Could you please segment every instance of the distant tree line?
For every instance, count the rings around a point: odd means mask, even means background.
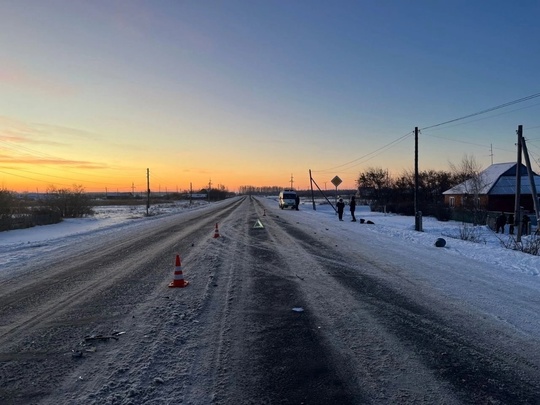
[[[231,196],[232,194],[226,187],[222,185],[217,185],[219,186],[215,188],[203,189],[198,192],[198,194],[206,194],[209,201],[217,201],[225,199]]]
[[[283,187],[277,186],[263,186],[259,187],[255,186],[245,185],[239,187],[239,193],[246,195],[278,195],[281,190],[283,190]]]

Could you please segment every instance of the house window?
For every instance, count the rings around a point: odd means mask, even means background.
[[[449,197],[449,206],[451,207],[455,207],[455,197]]]

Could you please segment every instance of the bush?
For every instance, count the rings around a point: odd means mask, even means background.
[[[5,190],[0,190],[0,231],[7,231],[15,229],[20,229],[32,227],[38,225],[45,225],[60,222],[61,219],[59,214],[46,207],[32,208],[28,202],[18,196],[13,192]]]
[[[14,194],[10,191],[4,189],[0,189],[0,219],[11,217],[13,209],[16,204],[15,202],[15,198]]]
[[[522,238],[521,242],[517,242],[517,241],[514,237],[510,237],[507,241],[500,239],[501,245],[506,248],[537,256],[540,256],[540,237],[533,235],[532,236],[524,237]]]
[[[73,189],[57,189],[53,186],[47,190],[47,195],[43,203],[44,206],[59,214],[63,218],[78,218],[94,214],[92,207],[92,200],[84,191],[83,186],[74,186]]]
[[[15,205],[15,198],[13,193],[4,189],[0,189],[0,231],[8,230],[11,229],[11,226],[13,211]]]
[[[456,239],[460,239],[466,241],[477,243],[486,243],[485,239],[482,235],[480,226],[475,226],[468,223],[462,223],[459,228],[459,232],[457,235],[447,234],[443,235],[449,237]]]

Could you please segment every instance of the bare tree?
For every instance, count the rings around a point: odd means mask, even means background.
[[[388,171],[381,168],[374,168],[370,167],[364,172],[360,173],[357,183],[360,193],[364,199],[376,201],[380,204],[385,204],[388,197],[388,191],[390,183],[389,178]]]
[[[457,183],[460,192],[463,196],[463,208],[473,212],[473,223],[476,225],[479,218],[479,213],[485,209],[482,205],[480,196],[486,193],[485,189],[488,184],[488,181],[483,174],[480,166],[473,155],[469,155],[465,154],[462,158],[461,162],[457,165],[449,162],[450,169]]]
[[[444,208],[444,198],[442,193],[454,186],[453,175],[447,171],[423,170],[418,173],[419,185],[417,199],[419,207],[423,214],[430,215],[434,215],[440,219],[448,219],[448,213]],[[391,181],[392,194],[390,200],[390,207],[398,212],[408,215],[414,215],[414,206],[415,172],[412,170],[405,170],[397,177]]]

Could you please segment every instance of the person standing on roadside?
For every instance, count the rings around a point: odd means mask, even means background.
[[[497,218],[496,223],[496,233],[499,233],[499,230],[501,230],[501,233],[504,234],[504,228],[507,221],[507,218],[503,211]]]
[[[529,216],[525,214],[522,218],[522,234],[524,235],[528,235],[529,233],[529,226],[530,220]]]
[[[349,203],[350,211],[352,218],[351,222],[356,222],[355,214],[355,210],[356,206],[355,196],[352,196]]]
[[[509,235],[513,235],[514,233],[514,225],[515,227],[514,220],[514,216],[511,212],[508,217],[507,223],[509,224]]]
[[[345,204],[342,198],[340,198],[337,204],[336,204],[339,221],[343,221],[343,215]]]

